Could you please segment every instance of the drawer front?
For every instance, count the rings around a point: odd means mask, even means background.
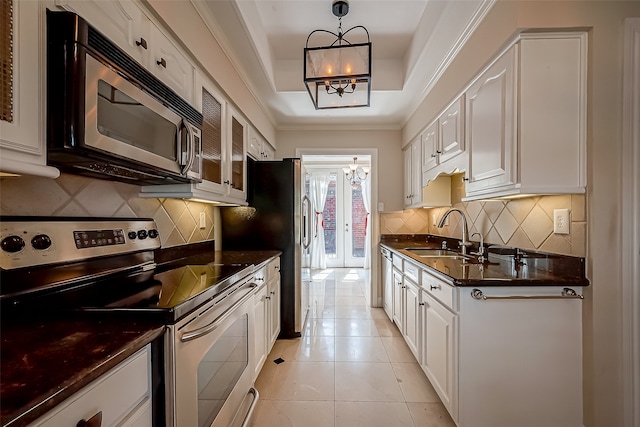
[[[449,285],[425,271],[423,269],[422,274],[422,287],[431,295],[450,309],[454,311],[458,311],[458,305],[455,297],[456,291],[454,287]]]
[[[397,254],[392,254],[392,260],[393,266],[397,268],[398,270],[403,271],[403,261],[401,257],[396,255]]]
[[[82,389],[35,422],[35,426],[57,427],[62,426],[75,426],[81,420],[87,420],[102,411],[102,425],[107,426],[115,425],[124,421],[136,422],[131,425],[145,425],[139,423],[147,418],[144,410],[136,411],[137,407],[143,408],[150,401],[149,346],[130,357],[102,376]]]
[[[403,271],[405,275],[406,276],[412,279],[416,284],[420,284],[420,271],[421,269],[416,265],[406,261],[404,263],[404,267]]]

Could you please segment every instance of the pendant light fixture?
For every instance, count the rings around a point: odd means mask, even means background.
[[[332,6],[333,14],[338,17],[338,28],[337,33],[321,29],[314,30],[308,35],[304,52],[304,83],[316,109],[326,109],[352,107],[370,107],[371,79],[371,44],[368,31],[364,26],[358,25],[343,32],[341,19],[349,12],[349,3],[344,0],[334,0]],[[331,45],[317,47],[309,47],[310,38],[317,33],[327,33],[336,37]],[[354,30],[363,32],[366,36],[367,43],[350,43],[345,36]]]
[[[353,163],[347,167],[343,168],[344,173],[347,180],[350,184],[353,189],[357,189],[363,181],[367,178],[369,171],[369,167],[362,167],[357,164],[357,157],[353,157]]]

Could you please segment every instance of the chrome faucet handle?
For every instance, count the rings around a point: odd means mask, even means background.
[[[480,240],[479,245],[478,253],[479,255],[483,255],[485,251],[484,239],[482,234],[477,232],[471,235],[471,237],[478,235]]]

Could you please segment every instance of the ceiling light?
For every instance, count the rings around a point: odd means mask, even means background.
[[[358,166],[357,161],[357,157],[353,157],[353,163],[347,167],[343,168],[346,178],[349,182],[352,188],[356,189],[360,186],[361,182],[367,178],[369,171],[369,167],[362,167]]]
[[[371,44],[368,31],[364,26],[358,25],[343,32],[341,19],[348,13],[349,7],[348,2],[344,0],[334,0],[332,6],[333,14],[338,17],[338,32],[319,29],[313,31],[308,35],[304,55],[304,82],[316,109],[326,109],[352,107],[368,107],[370,103],[371,81]],[[309,47],[310,37],[316,33],[327,33],[337,38],[329,46]],[[353,30],[362,30],[366,35],[367,43],[351,43],[344,37]]]

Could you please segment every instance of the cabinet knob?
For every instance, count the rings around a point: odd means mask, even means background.
[[[468,182],[469,180],[469,178],[465,177],[463,177],[462,180],[464,182]]]
[[[102,424],[102,411],[100,411],[89,419],[90,420],[85,420],[83,419],[79,421],[78,422],[76,426],[77,427],[100,427]]]
[[[270,293],[271,295],[275,295],[275,291],[271,291]]]
[[[145,50],[149,47],[147,47],[147,43],[145,39],[141,37],[140,40],[138,40],[135,42],[137,46],[144,48]]]
[[[436,158],[438,156],[436,154],[432,154],[430,155],[432,158]]]
[[[165,59],[163,58],[162,58],[158,61],[156,61],[157,65],[161,66],[166,69],[167,64]]]
[[[438,150],[436,150],[437,155],[438,154],[442,154],[442,151]]]
[[[441,290],[441,288],[442,290],[441,285],[433,286],[432,284],[430,287],[430,290],[437,290],[435,289]]]
[[[269,300],[272,298],[270,296],[266,296],[265,299]]]
[[[420,306],[425,306],[425,303],[424,302],[420,302],[419,305]]]
[[[226,180],[222,183],[229,185],[230,183],[230,181],[228,180]]]

